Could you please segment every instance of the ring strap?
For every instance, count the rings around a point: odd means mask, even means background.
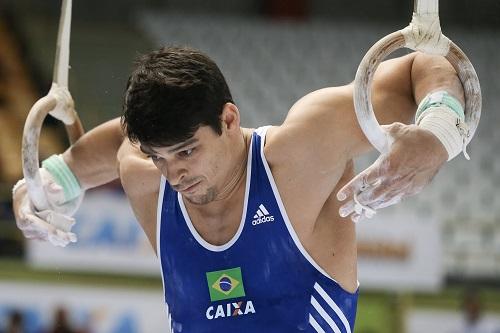
[[[414,0],[414,13],[415,13],[420,16],[421,15],[433,15],[438,16],[439,14],[439,1],[437,0]]]
[[[82,190],[78,181],[74,174],[66,163],[63,159],[61,155],[53,155],[42,162],[42,166],[53,176],[57,184],[63,188],[66,202],[70,201],[76,198],[82,194]]]

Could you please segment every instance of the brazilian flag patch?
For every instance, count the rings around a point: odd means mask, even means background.
[[[206,273],[207,280],[210,296],[211,302],[216,301],[235,298],[240,297],[244,297],[245,293],[241,271],[240,267],[236,267],[238,268],[233,268],[224,270],[209,272]]]

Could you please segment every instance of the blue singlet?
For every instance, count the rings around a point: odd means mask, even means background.
[[[211,245],[198,234],[191,222],[180,194],[174,191],[162,176],[158,208],[157,248],[161,264],[165,297],[172,332],[197,333],[212,332],[267,333],[320,332],[351,333],[354,327],[358,294],[345,291],[323,269],[319,267],[302,246],[288,218],[263,151],[266,127],[261,127],[253,133],[248,158],[244,208],[238,231],[228,243],[220,246]]]

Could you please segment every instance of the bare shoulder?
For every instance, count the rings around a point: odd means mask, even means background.
[[[160,186],[161,173],[149,159],[140,151],[138,147],[132,144],[126,139],[123,143],[118,152],[119,173],[121,182],[125,192],[129,200],[135,215],[145,232],[153,248],[156,249],[156,218],[157,204]]]
[[[349,160],[354,157],[352,153],[366,152],[370,147],[359,125],[354,111],[353,94],[354,87],[352,83],[342,86],[325,88],[311,92],[300,99],[291,107],[283,124],[271,130],[269,140],[273,146],[280,147],[269,152],[276,159],[284,158],[288,159],[290,155],[289,150],[312,154],[318,158],[325,157],[329,163],[332,155],[336,160],[339,154]],[[385,61],[381,63],[374,76],[372,87],[372,104],[378,120],[382,124],[387,124],[395,121],[408,122],[414,113],[415,104],[412,94],[411,84],[412,66],[416,53],[412,53],[405,56]],[[299,158],[303,158],[303,154],[299,154]]]
[[[129,140],[124,140],[118,152],[119,175],[124,189],[129,196],[140,196],[158,192],[160,184],[160,172],[150,160],[141,152],[137,146],[132,144]]]
[[[289,160],[291,152],[300,160],[311,159],[318,160],[333,155],[341,154],[347,149],[342,145],[346,144],[342,138],[350,136],[347,126],[348,118],[343,116],[350,110],[352,102],[352,87],[348,86],[326,88],[315,91],[303,97],[292,106],[283,124],[269,130],[268,137],[266,141],[266,151],[271,162],[279,163],[283,159]],[[332,138],[340,141],[333,145]]]
[[[270,128],[266,137],[265,154],[267,159],[279,186],[283,188],[294,187],[301,188],[301,193],[317,203],[313,206],[320,208],[325,201],[330,195],[342,173],[348,160],[348,154],[351,135],[348,122],[351,120],[343,116],[351,110],[352,98],[352,89],[349,85],[344,87],[327,88],[315,91],[303,97],[292,106],[284,123],[280,126]]]
[[[267,132],[264,152],[289,217],[299,235],[310,235],[316,221],[324,205],[344,171],[347,160],[344,155],[345,149],[342,145],[342,133],[344,126],[338,126],[335,114],[340,114],[346,108],[342,105],[349,103],[349,88],[345,87],[338,88],[326,88],[307,95],[295,103],[291,109],[285,121],[281,126],[271,127]]]

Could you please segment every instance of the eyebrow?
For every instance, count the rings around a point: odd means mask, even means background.
[[[191,138],[179,144],[175,147],[168,150],[168,153],[174,153],[181,150],[186,147],[190,145],[199,141],[197,138]],[[148,146],[140,145],[139,148],[141,152],[147,155],[150,154],[157,154],[159,153],[152,148]]]
[[[194,143],[198,142],[198,139],[193,137],[181,143],[175,147],[168,150],[169,153],[174,153],[181,150],[186,147]]]

